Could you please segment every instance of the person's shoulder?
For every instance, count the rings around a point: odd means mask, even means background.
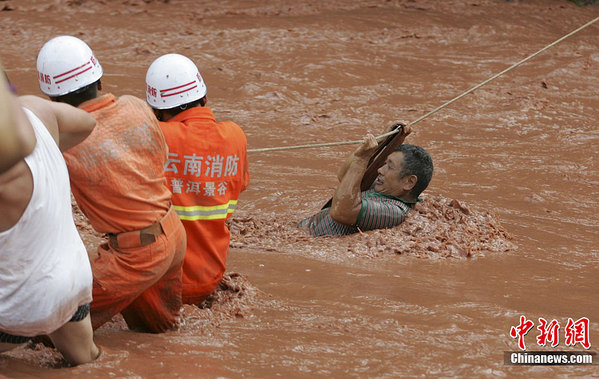
[[[153,117],[153,113],[151,108],[147,103],[146,101],[140,98],[133,95],[120,95],[120,96],[116,98],[116,101],[122,104],[125,104],[130,105],[138,109],[140,109],[147,113],[152,115]]]
[[[38,96],[32,95],[22,95],[18,97],[20,103],[23,104],[28,104],[33,103],[35,104],[47,102],[50,100],[46,100]]]
[[[236,134],[245,138],[245,134],[243,130],[239,125],[232,121],[221,121],[216,124],[221,128],[227,130],[228,132]]]
[[[121,102],[122,104],[126,104],[135,108],[142,111],[145,115],[147,117],[153,121],[156,121],[154,126],[158,127],[158,121],[153,113],[152,108],[148,105],[146,101],[142,99],[132,95],[122,95],[118,97],[117,101]]]
[[[228,127],[239,129],[241,130],[241,128],[238,124],[234,122],[229,120],[230,121],[221,121],[217,123],[220,124],[224,125]]]
[[[44,126],[52,132],[57,129],[56,120],[56,116],[52,107],[52,102],[37,96],[31,95],[24,95],[18,97],[19,104],[24,108],[28,110],[32,113],[41,121]]]
[[[49,105],[49,101],[37,96],[31,95],[25,95],[17,97],[21,106],[29,110],[35,114],[39,117],[38,113],[44,113],[49,111],[50,109]]]
[[[183,124],[179,122],[173,121],[158,121],[158,124],[161,130],[165,136],[177,135],[181,134],[182,126]]]
[[[226,125],[228,132],[229,138],[236,142],[238,147],[243,149],[247,149],[247,137],[243,130],[240,126],[235,123],[231,121],[226,121]]]
[[[138,105],[142,105],[149,108],[149,106],[145,100],[140,99],[140,98],[133,95],[122,95],[117,98],[117,101],[120,101],[132,103]]]

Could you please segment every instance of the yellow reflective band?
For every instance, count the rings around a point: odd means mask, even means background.
[[[179,206],[175,205],[174,208],[181,220],[195,221],[196,220],[204,220],[225,219],[227,215],[233,213],[238,200],[230,200],[228,203],[214,206]]]

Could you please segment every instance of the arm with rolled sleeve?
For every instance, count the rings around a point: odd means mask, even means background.
[[[333,220],[346,225],[355,225],[362,207],[362,202],[360,185],[370,157],[378,145],[376,139],[372,134],[368,134],[364,139],[363,143],[348,159],[342,167],[345,171],[344,173],[339,172],[340,182],[333,197],[332,205],[330,211],[330,215]]]

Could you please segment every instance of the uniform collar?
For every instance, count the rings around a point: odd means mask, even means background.
[[[92,112],[106,107],[116,102],[115,96],[109,93],[84,102],[78,107],[88,112]]]
[[[197,106],[199,107],[194,107],[184,111],[178,114],[174,117],[168,120],[167,122],[184,122],[191,119],[201,119],[210,120],[216,122],[215,118],[212,111],[210,107],[201,107]]]

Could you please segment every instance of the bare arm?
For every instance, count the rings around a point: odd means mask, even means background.
[[[401,125],[402,129],[400,133],[404,138],[411,133],[411,127],[406,123],[397,121],[392,123],[384,130],[384,134],[393,131],[397,125]],[[353,154],[347,158],[343,164],[338,170],[337,176],[340,183],[343,177],[347,171],[352,160]],[[384,139],[378,142],[379,146],[385,141]],[[386,156],[381,157],[383,163],[386,158]],[[402,138],[397,147],[403,142]]]
[[[369,159],[373,152],[378,146],[376,139],[372,134],[368,134],[365,138],[363,144],[346,161],[342,167],[347,166],[333,197],[330,215],[337,222],[348,225],[355,225],[361,208],[361,195],[360,184],[367,167]]]
[[[87,112],[85,111],[67,104],[62,103],[50,102],[50,103],[54,110],[58,122],[58,126],[60,135],[59,140],[59,146],[61,151],[65,151],[74,146],[80,143],[89,136],[96,124],[96,120]]]
[[[53,102],[34,96],[23,96],[19,98],[22,105],[29,109],[36,114],[48,129],[58,144],[61,151],[65,151],[83,141],[92,131],[97,121],[87,112],[64,103]]]
[[[18,162],[33,151],[36,143],[35,135],[28,119],[20,107],[15,97],[9,90],[4,76],[0,71],[0,174],[8,170]]]
[[[348,156],[344,162],[339,168],[337,172],[337,177],[339,182],[341,182],[347,171],[354,157],[355,152],[354,152],[349,156]]]

